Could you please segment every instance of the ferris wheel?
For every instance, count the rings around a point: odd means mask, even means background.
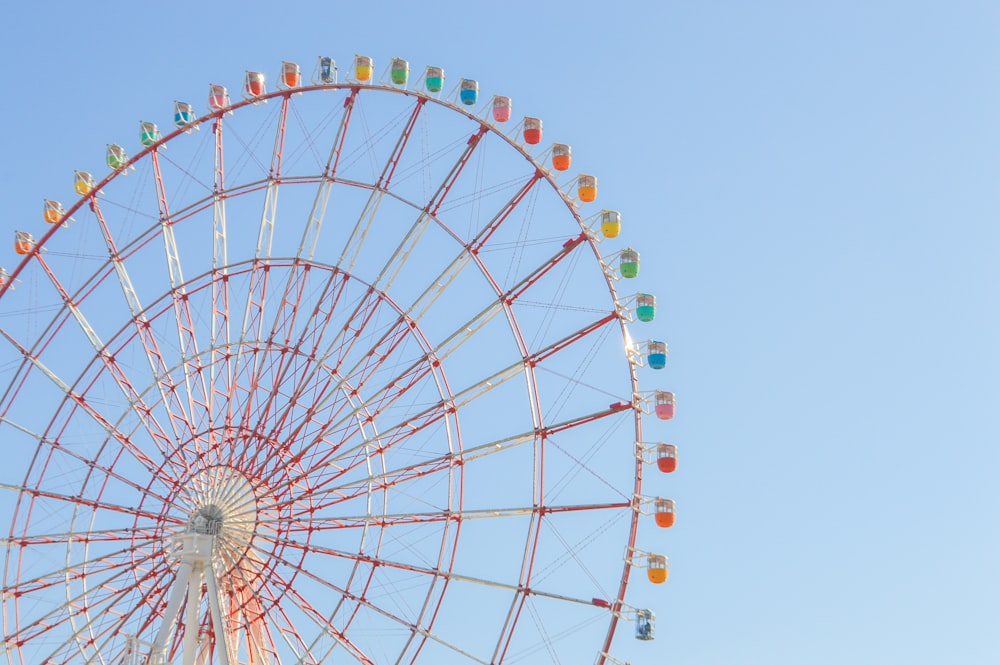
[[[285,61],[272,88],[264,73],[247,71],[235,100],[223,85],[210,84],[206,113],[177,101],[169,133],[150,120],[138,123],[132,157],[123,142],[107,145],[105,175],[76,171],[72,204],[46,199],[39,229],[23,228],[15,236],[16,268],[0,271],[0,428],[5,456],[0,506],[11,521],[3,542],[3,650],[10,663],[196,664],[461,663],[577,662],[579,655],[613,664],[619,641],[654,637],[653,609],[631,606],[626,591],[637,567],[652,584],[667,579],[666,557],[656,553],[674,519],[673,501],[643,492],[643,471],[674,471],[677,448],[642,432],[673,416],[673,393],[639,386],[666,364],[667,344],[653,339],[656,298],[626,289],[639,275],[639,252],[617,243],[623,217],[597,204],[597,177],[573,172],[570,145],[543,143],[541,118],[514,119],[511,97],[480,95],[476,80],[446,84],[444,69],[430,66],[417,78],[398,57],[379,76],[370,57],[356,56],[342,81],[332,58],[320,57],[311,78]]]

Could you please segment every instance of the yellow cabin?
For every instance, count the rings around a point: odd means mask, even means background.
[[[90,173],[81,171],[75,171],[74,190],[78,194],[84,196],[91,194],[96,186],[96,181]]]

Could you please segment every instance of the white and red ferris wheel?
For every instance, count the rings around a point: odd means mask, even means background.
[[[17,268],[0,271],[0,429],[6,458],[0,506],[11,518],[3,543],[3,646],[8,662],[140,664],[534,662],[591,653],[598,663],[613,662],[622,619],[635,622],[634,637],[653,638],[652,610],[630,606],[626,594],[632,568],[644,567],[651,583],[666,579],[666,557],[644,550],[661,542],[658,532],[639,538],[640,525],[672,526],[674,502],[642,493],[643,468],[673,471],[677,449],[643,439],[643,416],[673,417],[672,393],[639,390],[639,373],[665,366],[666,344],[632,340],[656,313],[652,294],[619,295],[618,287],[638,274],[638,253],[629,248],[602,253],[599,242],[619,236],[620,214],[596,207],[597,178],[572,174],[569,145],[543,145],[540,118],[511,122],[511,99],[498,95],[480,104],[477,82],[464,78],[448,92],[443,70],[433,66],[413,82],[406,62],[396,57],[378,82],[370,57],[356,56],[343,83],[331,58],[321,58],[309,82],[293,63],[283,63],[273,92],[260,72],[246,72],[241,100],[232,103],[224,86],[211,85],[206,115],[178,101],[171,134],[142,121],[133,158],[118,143],[107,146],[107,177],[76,172],[74,205],[45,201],[45,233],[17,232]]]

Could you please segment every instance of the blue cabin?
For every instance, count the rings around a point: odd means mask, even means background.
[[[478,99],[478,91],[479,87],[477,81],[463,78],[460,84],[460,100],[463,105],[470,106],[475,105]]]
[[[666,342],[651,340],[647,344],[647,364],[653,369],[662,369],[665,367],[668,350]]]

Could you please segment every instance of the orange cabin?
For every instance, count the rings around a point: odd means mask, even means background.
[[[31,253],[35,246],[35,242],[33,237],[30,233],[23,231],[15,231],[15,252],[20,255],[26,255]]]
[[[497,95],[493,99],[493,104],[492,113],[493,117],[496,122],[505,122],[509,121],[512,113],[512,101],[510,97],[502,96]]]
[[[596,199],[597,193],[597,180],[596,176],[588,175],[580,175],[578,178],[578,195],[582,202],[592,202]]]
[[[554,143],[552,149],[552,164],[554,169],[558,171],[565,171],[569,169],[571,165],[571,146],[564,144]]]
[[[46,199],[44,202],[44,220],[50,224],[56,224],[61,220],[65,212],[60,202]]]
[[[671,473],[675,471],[677,466],[677,447],[672,444],[661,443],[657,445],[656,456],[656,461],[658,469],[664,473]]]
[[[647,576],[650,582],[656,584],[660,584],[666,581],[669,573],[668,566],[668,561],[666,556],[657,554],[649,554],[647,558]]]
[[[299,67],[296,63],[286,62],[282,62],[282,71],[280,80],[283,86],[287,88],[297,88],[301,83],[301,72]]]
[[[244,92],[247,97],[258,97],[266,93],[266,87],[265,83],[266,79],[264,73],[247,71],[244,86]]]
[[[213,110],[219,110],[228,107],[230,104],[230,98],[227,90],[224,86],[215,84],[210,84],[210,90],[208,100],[208,106]]]
[[[673,500],[659,498],[654,501],[654,515],[657,526],[664,528],[669,528],[673,526],[675,521],[675,504]]]
[[[523,135],[525,143],[532,145],[536,145],[541,141],[542,135],[542,119],[531,117],[525,117],[523,124]]]

